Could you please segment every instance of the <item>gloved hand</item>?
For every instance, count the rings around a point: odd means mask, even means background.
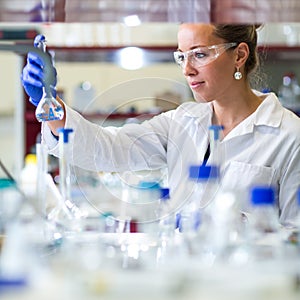
[[[27,63],[22,72],[21,78],[22,84],[26,92],[29,97],[29,101],[36,106],[37,106],[43,95],[43,85],[44,87],[43,81],[44,71],[43,73],[44,64],[42,60],[37,53],[29,52],[27,56]],[[55,68],[53,65],[54,79],[50,86],[52,94],[55,99],[56,93],[57,73]],[[37,46],[37,38],[43,39],[45,38],[41,35],[35,39],[35,46]]]

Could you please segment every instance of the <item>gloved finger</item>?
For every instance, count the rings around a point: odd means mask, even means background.
[[[29,84],[34,86],[37,87],[42,87],[43,85],[42,78],[43,74],[39,74],[42,76],[39,76],[32,72],[32,67],[29,71],[28,69],[30,68],[25,67],[22,72],[22,73],[21,79],[24,86],[24,84]]]
[[[28,64],[33,65],[42,69],[44,67],[44,63],[40,56],[36,53],[32,52],[29,52],[27,56],[27,62]]]
[[[41,78],[43,78],[44,74],[43,73],[44,63],[41,58],[37,54],[30,52],[29,51],[27,58],[27,65],[30,71],[38,77]],[[51,84],[56,85],[57,81],[57,73],[56,68],[52,65],[53,76],[54,80]]]
[[[38,67],[34,65],[27,64],[23,69],[22,74],[22,78],[23,76],[25,80],[27,80],[31,77],[40,81],[44,80],[43,79],[44,74],[43,70]]]
[[[43,60],[39,54],[34,52],[29,52],[27,55],[27,61],[31,64],[33,64],[41,67],[42,68],[43,68],[45,64]],[[51,59],[52,65],[53,66],[52,58],[50,54],[49,55]]]
[[[34,98],[30,97],[29,100],[34,106],[38,106],[40,100],[32,99]],[[42,95],[42,94],[41,92],[38,99],[41,99]]]

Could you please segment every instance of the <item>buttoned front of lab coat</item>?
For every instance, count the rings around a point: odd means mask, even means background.
[[[115,172],[157,169],[166,167],[168,171],[169,186],[173,194],[187,183],[189,166],[193,164],[202,164],[209,142],[209,133],[208,129],[211,124],[213,110],[211,103],[203,103],[185,102],[176,109],[161,114],[141,124],[128,124],[121,127],[102,127],[88,121],[66,105],[66,128],[71,128],[75,131],[70,137],[70,152],[66,155],[70,162],[78,166],[89,170]],[[300,178],[300,119],[292,112],[282,107],[275,94],[271,93],[263,95],[256,92],[265,98],[255,112],[249,116],[239,124],[220,141],[219,147],[220,151],[218,159],[221,167],[221,180],[223,188],[236,191],[244,209],[248,211],[249,191],[254,185],[266,185],[275,187],[277,205],[281,223],[288,226],[293,224],[297,211],[297,201],[296,197]],[[58,145],[45,122],[42,127],[42,133],[43,143],[46,143],[51,154],[58,156]],[[210,154],[207,164],[213,163],[214,155]]]

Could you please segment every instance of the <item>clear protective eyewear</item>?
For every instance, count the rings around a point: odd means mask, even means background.
[[[195,67],[201,67],[206,65],[217,59],[218,57],[228,49],[237,46],[237,43],[233,42],[231,43],[226,43],[215,45],[196,48],[185,52],[177,51],[174,52],[174,57],[175,61],[179,66],[184,67],[189,57],[190,59],[190,63]]]

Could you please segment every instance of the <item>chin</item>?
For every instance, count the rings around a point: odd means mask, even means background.
[[[197,103],[208,103],[214,101],[209,98],[206,98],[198,94],[194,94],[196,93],[192,94],[194,95],[194,98]]]

